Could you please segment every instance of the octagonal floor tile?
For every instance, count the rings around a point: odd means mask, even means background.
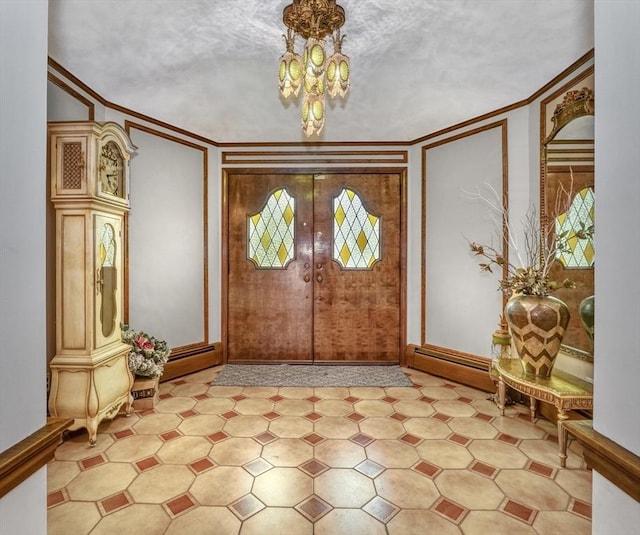
[[[286,507],[292,507],[299,503],[313,494],[313,488],[314,482],[312,478],[296,468],[277,467],[256,477],[251,492],[267,506]]]
[[[434,483],[426,477],[414,471],[408,470],[390,469],[385,471],[374,480],[374,484],[378,495],[398,507],[412,509],[426,509],[432,506],[440,496],[440,494]]]
[[[69,497],[73,500],[86,500],[97,501],[126,489],[129,485],[136,477],[137,473],[132,464],[128,463],[107,463],[84,471],[79,474],[71,481],[67,487]]]
[[[279,439],[264,446],[262,456],[265,460],[275,466],[290,467],[295,467],[300,465],[313,457],[313,448],[310,444],[298,439]]]
[[[262,447],[251,438],[237,438],[233,437],[224,440],[214,445],[209,454],[210,458],[220,465],[241,466],[259,457]]]
[[[314,479],[314,492],[322,499],[334,507],[339,508],[359,508],[363,506],[368,502],[377,494],[372,480],[371,479],[352,469],[330,469]]]
[[[450,500],[470,509],[496,509],[504,499],[504,494],[494,481],[488,478],[466,470],[455,470],[447,469],[437,475],[434,481],[441,494]]]
[[[135,502],[148,503],[162,503],[187,491],[196,477],[186,466],[180,465],[161,465],[141,473],[129,486],[128,490]]]
[[[347,440],[329,439],[315,446],[314,454],[316,459],[329,466],[336,468],[351,468],[356,466],[366,458],[366,454],[364,448]]]
[[[389,440],[379,440],[374,442],[366,447],[367,457],[371,460],[379,464],[388,468],[408,468],[414,465],[420,458],[414,447],[401,442]]]
[[[210,441],[203,437],[189,436],[181,436],[164,444],[157,452],[157,457],[161,459],[164,463],[187,464],[207,456],[212,449],[212,445]]]
[[[249,493],[253,482],[253,477],[241,467],[219,466],[198,476],[190,487],[190,493],[197,500],[199,504],[215,506],[226,506]]]

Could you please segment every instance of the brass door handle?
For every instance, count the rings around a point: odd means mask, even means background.
[[[309,274],[305,274],[303,278],[304,282],[307,282],[307,284],[310,280],[310,276]]]
[[[324,280],[323,279],[322,275],[317,275],[316,279],[318,283],[320,283]]]

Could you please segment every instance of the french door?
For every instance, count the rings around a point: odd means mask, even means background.
[[[228,362],[398,363],[401,355],[403,274],[402,263],[402,173],[387,172],[304,174],[253,174],[249,172],[228,173],[227,189],[228,217],[227,339],[226,348]]]

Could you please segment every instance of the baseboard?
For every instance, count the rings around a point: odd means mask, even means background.
[[[215,366],[223,364],[223,357],[222,344],[219,342],[216,343],[182,352],[172,355],[169,361],[164,365],[164,372],[160,380],[162,382],[170,380]]]
[[[464,353],[432,345],[426,345],[420,346],[409,344],[406,350],[406,366],[419,370],[488,392],[495,392],[495,387],[489,373],[491,359]]]

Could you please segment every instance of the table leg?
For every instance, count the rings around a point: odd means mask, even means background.
[[[537,402],[536,398],[532,396],[529,396],[530,402],[530,407],[531,423],[535,423],[536,418]]]
[[[506,386],[502,377],[503,376],[498,376],[498,407],[500,411],[501,416],[504,416],[504,411],[506,400]]]
[[[566,466],[567,452],[568,432],[563,424],[569,418],[563,410],[558,410],[557,419],[558,435],[560,466],[564,468]]]

